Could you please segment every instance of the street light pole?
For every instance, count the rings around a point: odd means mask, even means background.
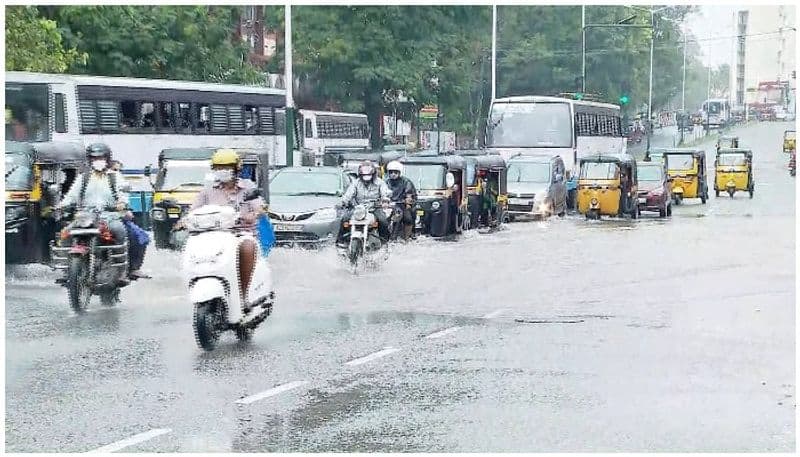
[[[492,84],[491,91],[492,101],[496,100],[496,54],[497,32],[497,8],[496,3],[493,7],[492,32],[492,57],[491,74]]]
[[[582,45],[581,49],[582,55],[582,63],[581,92],[585,94],[586,88],[586,82],[585,84],[586,76],[586,61],[585,48],[586,36],[585,9],[585,5],[582,5],[581,9],[582,29]]]
[[[292,57],[292,40],[291,17],[291,4],[287,3],[285,7],[285,36],[284,40],[285,48],[285,73],[286,103],[285,113],[286,125],[285,140],[286,138],[286,166],[294,166],[293,156],[294,138],[294,113],[293,86]]]
[[[687,38],[684,33],[683,54],[683,65],[682,88],[682,103],[681,108],[685,113],[685,96],[686,74],[686,60],[687,42]]]
[[[654,20],[654,11],[651,5],[650,11],[651,15],[651,32],[650,55],[649,85],[648,108],[648,121],[647,143],[646,145],[648,152],[650,148],[650,138],[652,134],[652,104],[653,74],[654,52],[655,25]]]

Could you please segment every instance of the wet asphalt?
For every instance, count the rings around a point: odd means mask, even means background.
[[[180,279],[178,255],[151,249],[144,266],[155,278],[124,289],[120,305],[104,309],[95,298],[87,315],[74,315],[48,267],[10,267],[6,274],[6,451],[11,452],[83,452],[101,448],[129,452],[388,452],[795,451],[795,181],[786,170],[788,158],[780,151],[785,123],[762,123],[737,129],[741,144],[754,150],[756,190],[753,200],[744,194],[684,202],[667,221],[648,215],[639,220],[587,221],[576,215],[539,222],[510,224],[505,230],[490,234],[468,233],[456,242],[425,240],[396,248],[380,270],[354,278],[330,248],[319,252],[279,249],[270,254],[278,297],[274,314],[258,329],[251,343],[239,344],[230,333],[212,354],[196,348],[191,325],[191,307]],[[713,144],[706,143],[709,167],[713,166]]]

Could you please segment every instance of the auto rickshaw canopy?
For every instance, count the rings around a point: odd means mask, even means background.
[[[738,148],[739,142],[739,138],[736,136],[721,136],[717,141],[717,148]]]

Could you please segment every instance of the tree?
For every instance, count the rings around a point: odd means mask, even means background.
[[[61,73],[67,70],[70,65],[86,61],[86,55],[71,47],[65,48],[55,21],[50,20],[40,17],[36,9],[30,6],[6,6],[6,28],[5,32],[6,44],[6,71],[23,71]]]
[[[41,7],[43,12],[60,23],[66,42],[88,53],[88,60],[71,65],[70,72],[109,76],[156,78],[254,84],[265,82],[260,70],[247,62],[247,49],[243,43],[234,43],[232,39],[238,12],[238,7],[226,6],[59,6],[55,7]]]

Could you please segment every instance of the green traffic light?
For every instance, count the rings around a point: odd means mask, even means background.
[[[574,99],[578,100],[582,100],[584,98],[584,94],[582,93],[575,93],[574,95]]]
[[[619,100],[620,104],[624,105],[628,103],[629,101],[629,97],[625,95],[624,95],[619,98]]]

